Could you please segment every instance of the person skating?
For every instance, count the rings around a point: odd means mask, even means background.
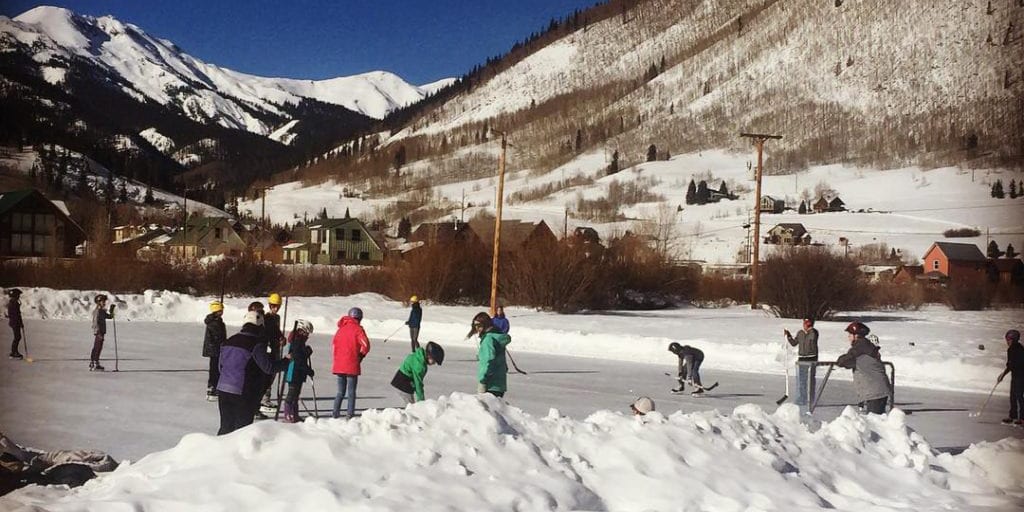
[[[651,398],[644,396],[636,399],[630,406],[630,408],[633,414],[639,416],[643,416],[651,412],[655,411],[655,403]]]
[[[23,359],[24,356],[19,352],[19,347],[22,337],[22,331],[24,327],[20,306],[20,297],[22,293],[20,289],[15,288],[8,291],[9,299],[7,309],[8,323],[13,332],[13,339],[10,352],[9,357],[13,359]]]
[[[784,334],[789,344],[798,348],[798,356],[796,372],[798,393],[796,402],[797,406],[806,406],[813,402],[816,388],[816,363],[818,359],[818,343],[819,333],[814,327],[814,320],[810,318],[805,318],[801,329],[794,338],[789,331],[784,329]]]
[[[269,312],[264,314],[264,334],[267,340],[268,355],[273,363],[281,359],[282,348],[286,340],[281,328],[281,318],[278,312],[282,304],[282,299],[280,295],[272,292],[268,298]],[[274,377],[269,375],[262,398],[260,409],[262,415],[275,413],[276,408],[272,400],[272,393],[274,381]]]
[[[413,295],[410,299],[411,304],[409,316],[406,324],[409,328],[411,344],[411,351],[414,352],[419,348],[418,338],[422,317],[422,309],[417,296]]]
[[[209,304],[210,313],[204,318],[205,328],[205,333],[202,353],[203,357],[209,358],[207,401],[217,401],[216,387],[219,379],[219,358],[221,346],[226,339],[226,327],[223,321],[223,304],[217,300]]]
[[[704,358],[704,353],[700,350],[694,347],[673,342],[669,344],[668,351],[674,354],[678,357],[677,368],[677,379],[679,384],[678,388],[671,390],[675,393],[679,393],[685,391],[685,384],[689,382],[695,388],[691,395],[699,395],[704,393],[706,389],[703,387],[699,371]]]
[[[245,315],[241,331],[230,337],[222,344],[219,359],[219,370],[220,374],[217,386],[220,426],[217,435],[223,435],[253,423],[255,415],[267,376],[283,369],[289,362],[285,359],[276,364],[270,361],[263,332],[264,315],[258,311],[248,311]]]
[[[1004,337],[1007,344],[1007,360],[1006,367],[997,379],[997,384],[1001,382],[1007,374],[1011,374],[1010,393],[1010,405],[1009,416],[1001,423],[1020,425],[1024,424],[1024,347],[1020,342],[1020,334],[1018,330],[1011,329],[1007,331]]]
[[[107,310],[107,296],[104,294],[98,294],[94,300],[96,305],[92,314],[92,329],[94,336],[94,342],[90,357],[90,371],[104,371],[105,369],[100,363],[100,357],[106,332],[106,319],[112,319],[114,315],[115,305],[111,304]]]
[[[473,318],[470,334],[477,334],[480,338],[478,353],[477,392],[481,394],[488,393],[498,397],[503,397],[507,391],[507,377],[508,369],[506,359],[506,347],[511,341],[510,336],[499,331],[493,324],[491,317],[486,312],[480,312]]]
[[[396,372],[391,383],[405,403],[409,404],[424,400],[424,381],[427,370],[427,366],[435,364],[439,366],[444,362],[444,350],[440,345],[434,342],[428,342],[425,347],[417,347],[411,354],[407,355]]]
[[[310,364],[310,357],[313,349],[307,343],[309,337],[313,332],[313,326],[308,320],[298,319],[295,325],[295,329],[290,333],[286,350],[290,360],[285,376],[285,381],[287,385],[287,391],[284,403],[284,421],[291,423],[298,422],[298,404],[303,385],[307,377],[313,377],[315,373]]]
[[[853,370],[854,386],[859,398],[864,404],[865,409],[868,413],[881,414],[885,413],[888,400],[891,393],[889,379],[888,381],[878,348],[865,337],[870,333],[869,327],[860,322],[852,322],[845,328],[851,345],[849,350],[835,361],[838,366]]]
[[[500,332],[504,334],[508,334],[510,329],[510,323],[505,314],[503,306],[496,306],[496,311],[495,315],[492,319],[492,323],[495,328]]]
[[[332,341],[333,355],[332,373],[336,374],[337,384],[337,391],[333,405],[332,418],[339,418],[341,403],[347,394],[348,399],[347,412],[348,419],[354,417],[358,378],[361,373],[361,362],[370,351],[370,344],[369,339],[360,324],[364,314],[359,307],[352,307],[347,314],[338,321],[338,329]]]

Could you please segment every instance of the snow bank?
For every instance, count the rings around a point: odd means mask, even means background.
[[[520,308],[506,308],[512,325],[512,352],[519,351],[662,364],[675,366],[666,349],[672,340],[694,345],[706,352],[704,368],[782,374],[784,357],[792,362],[796,354],[784,351],[782,328],[797,332],[800,322],[771,317],[764,312],[738,307],[719,309],[688,308],[659,311],[613,311],[590,314],[559,315]],[[880,338],[883,357],[896,365],[897,386],[914,386],[962,391],[988,392],[1005,362],[1004,331],[1013,326],[1019,326],[1021,310],[953,312],[943,307],[931,307],[918,312],[854,313],[842,321],[819,321],[821,361],[833,360],[848,349],[848,339],[842,328],[854,317],[865,321]],[[366,315],[362,324],[371,338],[409,339],[404,325],[409,310],[402,304],[374,293],[339,297],[291,297],[288,322],[301,318],[311,321],[318,333],[334,333],[338,319],[351,307],[360,306]],[[172,292],[148,291],[141,295],[111,295],[118,306],[119,321],[201,322],[213,297],[198,297]],[[95,291],[75,291],[27,288],[23,297],[23,313],[27,318],[89,320]],[[475,348],[476,341],[465,339],[472,316],[485,308],[425,304],[420,339]],[[225,301],[225,323],[238,327],[252,298],[230,298]],[[838,370],[829,378],[850,379],[850,371]]]
[[[825,508],[860,511],[875,507],[920,510],[960,510],[983,507],[1012,510],[1024,497],[1017,468],[1024,466],[1024,441],[1010,440],[976,445],[959,455],[937,454],[920,435],[906,427],[900,411],[886,416],[863,416],[848,408],[839,418],[814,430],[801,423],[797,406],[785,405],[772,415],[753,405],[740,406],[727,416],[715,411],[665,416],[655,412],[641,418],[602,410],[581,421],[562,416],[553,408],[545,418],[536,418],[493,397],[457,393],[400,409],[373,410],[354,420],[309,420],[296,426],[264,421],[223,437],[189,433],[175,448],[145,456],[75,490],[30,487],[0,499],[4,509],[44,507],[48,510],[423,510],[801,510]]]

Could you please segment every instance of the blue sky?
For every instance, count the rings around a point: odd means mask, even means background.
[[[141,0],[85,0],[47,2],[83,14],[98,16],[109,14],[139,26],[149,34],[173,41],[196,58],[236,70],[259,75],[309,79],[320,79],[377,70],[393,71],[412,83],[424,83],[450,76],[458,76],[487,58],[507,51],[514,42],[544,28],[552,17],[562,17],[576,8],[591,6],[597,0],[354,0],[320,1],[210,0],[204,1],[182,0],[147,1]],[[40,4],[15,0],[1,2],[0,14],[13,17]]]

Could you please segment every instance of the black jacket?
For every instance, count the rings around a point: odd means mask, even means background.
[[[211,357],[219,354],[221,346],[227,338],[226,333],[226,327],[221,316],[211,313],[205,317],[204,322],[206,326],[202,353],[203,357]]]
[[[264,315],[264,325],[263,327],[271,358],[274,361],[281,359],[282,343],[284,336],[281,327],[281,319],[280,315],[272,313],[268,313]]]
[[[1006,368],[1013,374],[1018,377],[1024,377],[1024,347],[1018,342],[1010,344],[1007,350],[1007,363]]]
[[[13,298],[8,302],[7,313],[9,320],[8,322],[10,326],[15,329],[19,329],[24,326],[20,308],[20,300],[18,300]]]

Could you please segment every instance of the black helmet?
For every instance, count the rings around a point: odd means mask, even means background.
[[[94,299],[95,303],[105,302],[108,298],[106,294],[98,294]]]
[[[8,295],[13,298],[20,296],[22,293],[21,289],[14,288],[7,291]]]
[[[438,366],[442,365],[445,356],[444,349],[438,344],[434,342],[428,342],[425,347],[425,351]]]
[[[682,350],[682,346],[679,343],[675,342],[671,342],[668,347],[668,351],[677,354]]]
[[[870,333],[870,329],[864,324],[858,321],[856,321],[851,323],[846,327],[845,331],[851,334],[854,334],[860,336],[865,336]]]
[[[1006,331],[1005,338],[1006,340],[1014,343],[1019,342],[1020,338],[1020,331],[1013,329]]]

